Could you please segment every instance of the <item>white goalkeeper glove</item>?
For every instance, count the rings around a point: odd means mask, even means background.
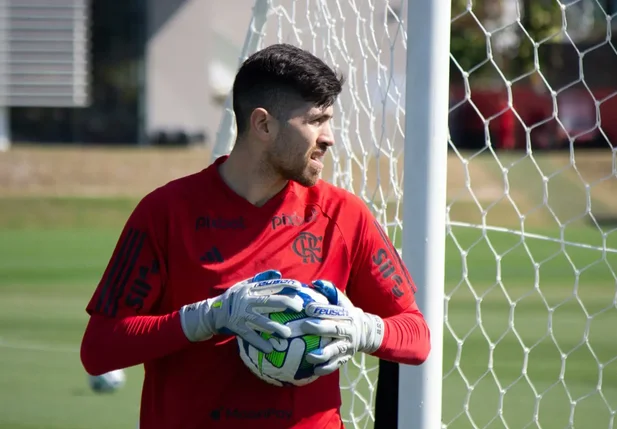
[[[275,321],[262,314],[288,310],[298,312],[303,309],[303,302],[301,298],[282,294],[274,295],[286,288],[299,289],[303,287],[301,283],[295,280],[281,278],[281,273],[275,270],[269,270],[235,284],[220,296],[184,306],[180,310],[181,325],[185,335],[192,342],[208,340],[215,334],[236,334],[258,349],[268,354],[274,349],[269,341],[261,337],[255,330],[286,338],[291,337],[291,328]]]
[[[302,328],[304,333],[333,338],[333,341],[322,348],[308,354],[306,360],[316,366],[314,374],[322,376],[332,373],[349,361],[356,352],[373,353],[381,346],[384,334],[384,322],[380,317],[365,312],[361,309],[354,306],[351,301],[330,282],[322,279],[312,282],[314,288],[327,297],[331,305],[311,303],[305,307],[306,314],[313,318],[304,322]]]

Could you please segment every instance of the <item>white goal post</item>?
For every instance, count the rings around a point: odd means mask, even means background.
[[[400,366],[394,407],[397,423],[389,428],[438,429],[588,428],[613,429],[617,412],[617,197],[617,121],[617,74],[602,71],[617,69],[617,44],[613,39],[613,0],[256,0],[239,63],[256,50],[280,41],[306,48],[345,74],[347,83],[335,107],[333,122],[336,138],[322,178],[359,195],[388,231],[419,286],[416,297],[432,331],[430,359],[420,367]],[[360,354],[341,371],[344,422],[347,428],[384,428],[375,415],[378,361]],[[212,153],[212,160],[231,151],[235,137],[235,121],[229,96]],[[609,68],[601,63],[615,57]],[[558,146],[562,151],[541,151]]]
[[[443,344],[443,322],[446,204],[449,83],[450,11],[450,0],[409,0],[407,8],[407,36],[404,157],[402,236],[402,256],[411,274],[418,285],[416,299],[431,331],[431,352],[428,360],[421,367],[399,366],[398,428],[440,429],[441,423]]]

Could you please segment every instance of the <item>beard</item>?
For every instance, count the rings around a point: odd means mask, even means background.
[[[286,139],[284,135],[279,135],[272,149],[266,153],[265,161],[266,165],[265,167],[285,180],[293,181],[305,187],[309,187],[313,186],[319,181],[321,173],[321,169],[316,168],[310,161],[310,156],[306,152],[296,151],[290,148],[291,139]]]

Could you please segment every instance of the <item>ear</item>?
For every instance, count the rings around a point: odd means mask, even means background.
[[[263,141],[272,141],[278,131],[278,124],[275,118],[267,112],[269,111],[262,108],[255,108],[251,114],[250,119],[251,130],[254,136]]]

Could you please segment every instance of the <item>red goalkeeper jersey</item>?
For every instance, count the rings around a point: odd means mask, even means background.
[[[126,223],[110,261],[87,308],[92,317],[82,344],[82,361],[89,372],[94,373],[144,363],[145,372],[141,403],[140,424],[141,429],[276,428],[341,428],[339,377],[338,371],[303,387],[274,387],[255,377],[240,359],[234,337],[220,336],[198,343],[191,343],[184,337],[177,312],[184,305],[216,296],[235,283],[268,269],[277,269],[286,277],[308,283],[315,279],[328,279],[345,292],[357,307],[385,318],[386,330],[383,344],[375,356],[414,363],[414,353],[421,355],[428,351],[428,330],[414,300],[414,283],[384,231],[361,200],[349,193],[322,181],[309,189],[292,182],[262,207],[256,207],[232,191],[219,176],[218,166],[227,158],[223,157],[203,171],[174,181],[152,192],[139,203]],[[405,313],[407,321],[393,317]]]

